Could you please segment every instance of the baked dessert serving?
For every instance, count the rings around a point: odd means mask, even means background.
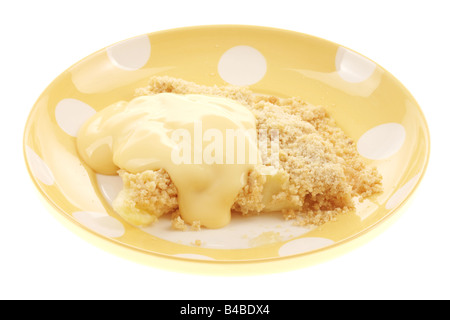
[[[355,144],[327,113],[324,107],[309,104],[297,97],[284,98],[256,93],[245,87],[231,86],[207,86],[171,77],[152,77],[146,86],[135,90],[136,97],[130,101],[120,101],[100,111],[86,122],[79,131],[77,145],[80,156],[95,172],[106,174],[119,174],[125,186],[113,203],[113,209],[124,219],[133,225],[146,226],[156,222],[161,215],[171,214],[173,228],[178,230],[225,227],[230,221],[232,212],[250,216],[274,211],[300,225],[319,225],[335,219],[338,215],[353,211],[357,202],[382,192],[382,178],[375,167],[369,166],[358,153]]]

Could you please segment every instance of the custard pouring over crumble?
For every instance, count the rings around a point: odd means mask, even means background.
[[[152,77],[146,87],[136,89],[136,96],[143,97],[166,93],[181,95],[201,95],[231,99],[245,107],[253,114],[257,132],[277,129],[279,146],[277,150],[279,161],[275,172],[267,174],[266,158],[270,158],[274,150],[269,146],[261,161],[247,168],[245,180],[230,203],[230,210],[245,215],[263,214],[265,212],[279,212],[286,219],[291,219],[300,225],[319,225],[335,219],[338,215],[347,213],[355,208],[355,201],[363,200],[382,191],[381,176],[375,167],[370,167],[358,153],[355,144],[336,124],[323,107],[309,104],[296,97],[282,98],[254,93],[245,87],[227,86],[206,86],[170,77]],[[134,172],[118,166],[117,172],[123,180],[124,187],[113,203],[114,210],[129,223],[141,226],[152,224],[162,215],[168,214],[172,215],[172,228],[179,230],[198,230],[204,225],[201,220],[185,219],[180,211],[179,190],[167,170],[159,168]],[[225,225],[227,221],[219,223],[219,227]]]

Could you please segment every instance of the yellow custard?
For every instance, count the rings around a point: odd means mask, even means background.
[[[97,173],[113,175],[121,168],[131,173],[138,173],[147,170],[165,169],[177,188],[179,211],[183,220],[191,224],[195,221],[200,221],[202,225],[208,228],[219,228],[228,224],[231,216],[231,208],[239,192],[246,184],[249,171],[260,161],[256,140],[256,120],[251,111],[236,101],[227,98],[195,94],[182,95],[171,93],[161,93],[152,95],[137,97],[129,102],[121,101],[102,110],[87,121],[78,132],[77,145],[80,156]]]

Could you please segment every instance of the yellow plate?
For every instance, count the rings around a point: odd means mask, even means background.
[[[145,264],[178,271],[219,274],[247,274],[279,271],[302,267],[331,258],[363,243],[381,231],[409,198],[423,177],[429,158],[429,133],[423,114],[411,94],[388,72],[369,59],[343,46],[315,37],[291,31],[252,26],[221,25],[183,28],[146,34],[120,42],[96,52],[75,64],[55,79],[38,99],[29,116],[24,133],[24,152],[29,172],[37,188],[59,220],[86,239],[106,250]],[[357,142],[358,150],[371,164],[376,165],[383,176],[384,193],[375,199],[358,204],[357,211],[314,229],[296,227],[275,215],[246,218],[233,217],[231,225],[219,230],[177,232],[170,230],[168,219],[163,219],[154,226],[146,228],[131,227],[110,208],[110,201],[121,187],[120,178],[96,175],[79,160],[75,145],[77,130],[87,118],[114,101],[132,99],[136,87],[144,86],[152,75],[167,75],[207,85],[248,85],[253,91],[281,96],[298,96],[311,103],[324,105],[343,130]],[[195,244],[196,240],[202,241],[200,246]]]

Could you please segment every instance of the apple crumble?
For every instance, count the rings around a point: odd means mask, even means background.
[[[279,212],[287,219],[294,219],[298,225],[319,225],[335,219],[339,215],[354,209],[356,201],[364,199],[382,191],[381,177],[376,168],[368,166],[358,153],[355,144],[326,112],[325,108],[309,104],[296,97],[283,98],[255,93],[245,87],[229,86],[205,86],[179,79],[164,76],[151,78],[147,86],[137,89],[136,96],[150,96],[162,93],[169,93],[181,95],[196,94],[229,98],[238,102],[250,110],[255,117],[257,130],[276,130],[279,143],[277,151],[279,161],[275,167],[266,165],[274,151],[269,144],[262,162],[252,167],[247,176],[246,183],[235,198],[231,210],[244,215],[261,214],[265,212]],[[187,227],[179,212],[178,191],[167,171],[163,169],[131,172],[120,168],[118,172],[124,183],[124,188],[113,203],[113,208],[129,222],[138,225],[148,225],[164,214],[172,214],[172,228],[185,231]],[[190,222],[191,228],[199,229],[201,221]]]

